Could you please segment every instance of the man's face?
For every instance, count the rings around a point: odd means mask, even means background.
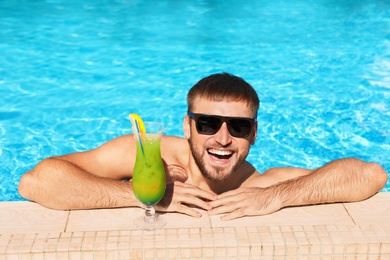
[[[253,144],[256,137],[257,127],[256,122],[251,133],[248,137],[242,138],[233,137],[229,132],[226,123],[223,123],[217,133],[210,135],[199,134],[196,129],[195,120],[186,116],[184,127],[186,137],[189,141],[191,152],[198,167],[204,176],[211,181],[222,182],[228,179],[244,161],[249,152],[250,145]],[[192,112],[196,114],[203,114],[224,116],[231,117],[240,117],[253,118],[253,114],[245,102],[219,102],[209,101],[202,99],[197,99]]]

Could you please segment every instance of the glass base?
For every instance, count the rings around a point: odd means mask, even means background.
[[[138,228],[149,231],[157,229],[159,229],[165,226],[167,222],[166,221],[164,218],[157,214],[152,218],[144,216],[137,217],[134,221],[135,226]]]

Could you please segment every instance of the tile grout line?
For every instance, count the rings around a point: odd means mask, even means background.
[[[65,226],[63,232],[66,233],[67,232],[69,220],[70,216],[71,210],[68,210],[67,218],[66,219]]]
[[[356,227],[357,225],[357,224],[350,213],[345,205],[345,203],[342,203],[342,205],[347,214],[350,218],[354,224]]]

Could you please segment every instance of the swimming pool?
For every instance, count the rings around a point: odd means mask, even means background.
[[[189,88],[201,78],[211,73],[226,71],[243,77],[255,87],[262,99],[259,114],[259,137],[248,158],[260,172],[274,166],[318,167],[331,160],[342,157],[357,157],[365,160],[380,162],[390,173],[390,30],[390,5],[388,1],[319,0],[315,1],[241,1],[226,0],[181,2],[173,1],[88,0],[80,2],[59,0],[37,1],[6,1],[0,1],[0,136],[0,201],[23,200],[16,192],[20,176],[45,157],[93,148],[117,136],[130,133],[130,123],[126,117],[129,112],[138,113],[147,120],[161,120],[166,126],[166,135],[182,135],[182,119],[186,111],[185,97]],[[390,191],[389,182],[383,191]]]

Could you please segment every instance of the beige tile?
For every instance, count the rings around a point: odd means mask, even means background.
[[[144,215],[144,210],[139,208],[119,208],[117,209],[109,209],[85,210],[71,211],[66,231],[69,232],[82,231],[127,230],[133,230],[138,229],[134,223],[134,219]],[[165,219],[167,223],[163,229],[176,228],[193,228],[210,227],[210,222],[207,214],[203,214],[203,218],[195,218],[183,214],[173,213],[169,213],[165,214],[159,214],[159,217]]]
[[[75,210],[70,212],[68,223],[66,228],[66,232],[87,231],[100,231],[123,230],[127,230],[136,229],[136,227],[133,223],[135,218],[143,214],[143,210],[138,208],[116,208],[114,209],[107,209],[85,210]]]
[[[65,230],[66,223],[69,211],[59,211],[46,208],[35,203],[23,201],[24,202],[4,202],[0,203],[0,233],[3,234],[7,233],[18,234],[54,232],[60,232]]]
[[[375,225],[379,223],[384,224],[390,224],[390,193],[382,192],[366,200],[361,202],[351,203],[345,203],[344,205],[346,209],[349,213],[353,220],[357,225]]]
[[[354,225],[354,223],[349,216],[342,204],[326,204],[324,205],[294,207],[286,208],[272,214],[263,216],[250,216],[228,221],[221,221],[219,216],[210,216],[212,227],[225,227],[232,226],[230,227],[249,226],[273,226],[277,225],[282,226],[289,225],[287,226],[318,225]]]
[[[211,227],[211,225],[209,217],[207,213],[201,211],[203,217],[199,218],[195,218],[184,214],[175,213],[171,213],[163,214],[162,217],[164,217],[167,222],[165,228],[187,228],[185,229],[192,228],[204,228]]]
[[[180,214],[172,213],[162,214],[168,223],[163,229],[152,231],[137,230],[133,224],[133,218],[143,215],[143,210],[132,208],[73,211],[69,213],[68,225],[64,233],[68,211],[54,211],[30,202],[0,203],[0,260],[16,256],[29,258],[29,253],[35,257],[48,258],[54,257],[74,259],[72,257],[90,259],[110,258],[115,259],[141,258],[154,259],[164,258],[199,259],[227,258],[258,259],[260,255],[268,259],[346,259],[342,256],[351,256],[351,259],[357,259],[361,256],[365,259],[368,253],[373,260],[380,255],[383,259],[390,256],[390,224],[389,217],[390,193],[381,193],[364,202],[288,208],[267,216],[247,217],[229,221],[221,221],[218,216],[209,216],[204,213],[202,218],[195,218]],[[62,225],[62,229],[53,229],[53,223]],[[5,258],[1,258],[1,254],[5,254]],[[4,231],[7,226],[8,233]]]

